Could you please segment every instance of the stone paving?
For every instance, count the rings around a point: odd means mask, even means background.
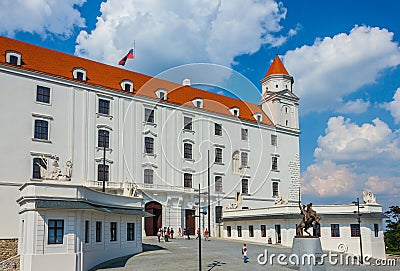
[[[185,240],[181,238],[171,240],[171,242],[165,242],[158,243],[156,237],[148,237],[143,239],[144,252],[136,255],[115,259],[92,269],[102,271],[106,270],[113,271],[129,270],[142,271],[167,271],[178,270],[191,271],[199,270],[198,253],[198,240],[191,238],[191,240]],[[243,242],[221,239],[211,239],[209,242],[202,240],[202,270],[214,271],[223,270],[289,270],[298,270],[293,266],[285,266],[279,265],[275,262],[271,266],[269,262],[265,265],[258,264],[256,257],[267,249],[269,256],[273,253],[289,255],[292,249],[276,245],[265,245],[254,243],[247,243],[250,259],[248,263],[243,263],[241,252]],[[382,271],[391,270],[399,270],[399,267],[363,266],[329,265],[329,262],[326,266],[326,270],[341,270],[378,270]],[[375,262],[371,259],[371,263]]]

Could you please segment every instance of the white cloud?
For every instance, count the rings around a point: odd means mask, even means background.
[[[316,39],[313,45],[309,46],[305,45],[292,51],[288,51],[284,57],[284,61],[285,65],[296,80],[294,91],[301,99],[301,113],[305,114],[312,111],[318,111],[335,110],[340,104],[343,98],[347,95],[355,92],[363,86],[374,83],[384,69],[394,67],[400,64],[400,49],[397,43],[393,41],[393,33],[383,28],[364,26],[355,26],[349,34],[343,33],[338,34],[333,37],[326,37],[322,39]]]
[[[391,116],[392,115],[394,119],[396,124],[398,124],[400,121],[400,88],[398,88],[393,98],[393,101],[390,102],[386,104],[384,104],[384,107],[391,112]]]
[[[150,0],[146,1],[132,0],[127,1],[109,0],[101,5],[101,14],[94,30],[89,33],[82,31],[77,38],[76,54],[82,56],[115,65],[118,61],[136,41],[135,70],[153,75],[177,65],[195,62],[210,62],[228,66],[233,63],[236,56],[243,54],[249,54],[257,52],[262,44],[267,44],[275,46],[282,44],[287,38],[279,34],[282,28],[280,21],[286,17],[286,10],[281,4],[271,0],[253,0],[233,1],[227,0],[215,1],[211,0],[193,1],[160,1]]]
[[[315,149],[314,156],[318,159],[322,160],[327,159],[335,161],[364,161],[382,159],[387,160],[394,160],[400,157],[399,141],[400,141],[399,133],[390,129],[386,123],[377,118],[372,121],[372,124],[366,123],[360,126],[341,116],[337,117],[331,117],[328,122],[327,127],[325,131],[326,135],[318,137],[318,147]],[[375,164],[379,164],[376,160]]]
[[[351,113],[358,114],[366,112],[370,104],[370,102],[368,101],[364,101],[361,99],[357,99],[353,101],[349,101],[339,106],[336,110],[336,112],[340,113],[347,114]]]
[[[81,16],[80,12],[75,8],[78,6],[82,6],[87,0],[65,0],[61,1],[45,0],[2,0],[0,3],[0,32],[8,36],[14,36],[16,32],[22,31],[23,32],[35,33],[44,36],[51,33],[60,37],[69,38],[75,27],[85,27],[85,20]]]
[[[346,166],[342,165],[337,165],[331,161],[326,160],[321,163],[311,165],[307,169],[302,176],[303,189],[306,194],[313,194],[319,196],[335,196],[340,195],[346,192],[354,191],[356,180],[356,175],[349,170]]]
[[[309,166],[302,174],[302,178],[306,194],[315,195],[322,198],[326,196],[331,196],[340,198],[339,202],[348,201],[355,197],[361,195],[362,190],[367,190],[379,195],[378,202],[385,205],[393,204],[397,200],[397,196],[400,191],[398,164],[400,157],[400,130],[391,130],[386,123],[377,118],[370,123],[364,123],[359,125],[341,116],[336,117],[331,117],[328,121],[325,135],[321,135],[318,139],[318,147],[314,150],[315,163]]]

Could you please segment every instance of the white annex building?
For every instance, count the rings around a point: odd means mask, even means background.
[[[143,200],[144,210],[154,215],[144,219],[142,229],[144,235],[155,235],[159,227],[190,228],[193,234],[198,226],[193,216],[196,212],[198,200],[196,189],[200,184],[201,192],[211,192],[200,199],[200,206],[207,208],[210,201],[211,216],[205,216],[205,228],[209,224],[212,237],[220,231],[224,237],[228,237],[228,226],[237,227],[242,211],[246,217],[256,209],[267,214],[271,208],[294,208],[298,201],[298,192],[300,185],[299,131],[298,112],[299,100],[293,90],[294,79],[286,70],[279,57],[275,58],[261,82],[260,104],[255,104],[205,91],[190,86],[190,80],[183,80],[183,84],[174,83],[6,38],[0,36],[0,81],[3,94],[0,103],[0,120],[3,130],[0,148],[2,152],[0,172],[0,205],[9,207],[1,209],[2,220],[6,221],[0,229],[0,238],[17,238],[21,233],[21,220],[18,216],[19,210],[20,187],[24,184],[43,182],[50,180],[73,186],[88,188],[101,191],[104,180],[107,193]],[[224,211],[224,224],[216,223],[215,208],[221,204]],[[383,246],[382,227],[382,217],[376,216],[374,224],[379,224],[379,241]],[[272,222],[266,224],[270,232],[277,230]],[[285,219],[286,211],[277,212],[278,219]],[[283,227],[294,229],[296,221]],[[340,222],[350,226],[350,221],[344,220]],[[51,164],[58,170],[51,173]],[[271,242],[277,242],[276,237],[271,237]],[[276,219],[267,215],[265,219]]]

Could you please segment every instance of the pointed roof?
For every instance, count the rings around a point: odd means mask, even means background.
[[[277,54],[271,65],[265,76],[266,77],[273,74],[282,74],[289,75],[289,74],[283,64],[281,60]]]

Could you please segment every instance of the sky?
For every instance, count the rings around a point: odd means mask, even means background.
[[[399,42],[400,26],[397,20],[400,1],[389,1],[384,5],[382,1],[346,0],[325,1],[315,0],[290,0],[286,1],[260,0],[190,0],[186,1],[138,0],[17,0],[1,0],[0,5],[0,35],[9,37],[116,66],[119,60],[134,46],[136,56],[124,68],[154,76],[179,81],[186,76],[195,84],[213,86],[221,93],[256,103],[260,101],[260,82],[274,57],[279,55],[288,71],[295,79],[293,91],[300,99],[300,145],[301,171],[304,200],[317,204],[350,203],[362,195],[363,190],[372,191],[385,210],[392,205],[399,205],[400,177],[400,50]]]

